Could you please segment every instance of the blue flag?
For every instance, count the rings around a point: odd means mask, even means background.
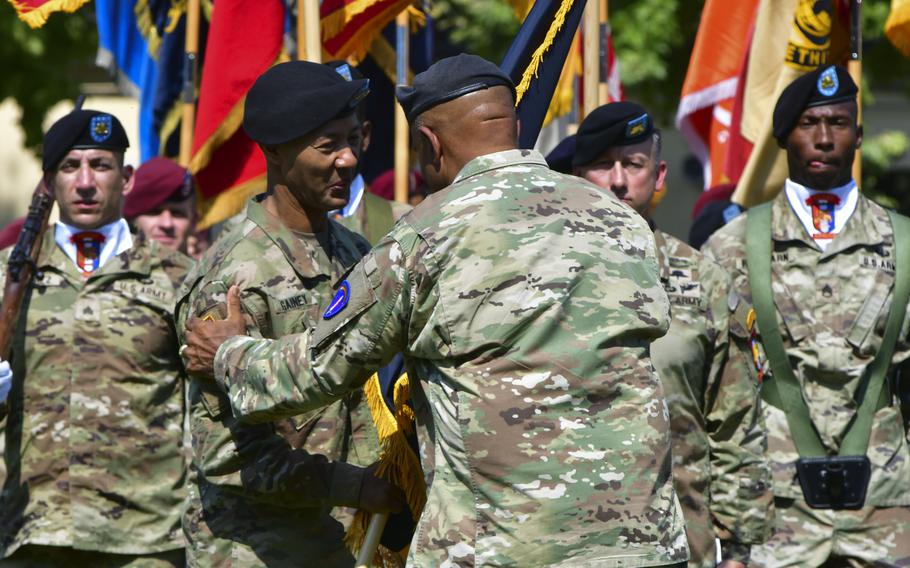
[[[99,37],[99,47],[96,64],[109,70],[116,78],[122,92],[139,100],[139,146],[141,161],[157,155],[159,150],[158,134],[153,127],[152,103],[154,96],[154,86],[157,80],[157,66],[155,60],[150,56],[148,45],[138,26],[133,1],[109,0],[96,0],[95,5],[97,25]]]
[[[502,62],[501,69],[511,77],[516,86],[519,99],[517,110],[521,125],[519,143],[520,148],[533,148],[542,126],[585,7],[585,0],[537,0],[525,20]]]

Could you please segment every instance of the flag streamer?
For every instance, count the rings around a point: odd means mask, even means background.
[[[394,413],[387,405],[382,393],[378,374],[374,374],[364,386],[364,394],[374,422],[380,442],[380,457],[376,474],[403,490],[409,508],[415,521],[419,518],[426,503],[426,486],[418,456],[414,452],[406,437],[413,434],[416,417],[407,402],[410,397],[410,387],[408,375],[404,374],[395,382],[393,393]],[[363,542],[369,521],[370,515],[363,511],[358,511],[345,539],[349,549],[356,554]],[[373,563],[383,566],[394,566],[400,564],[396,559],[397,554],[381,546]]]
[[[894,46],[905,56],[910,57],[910,0],[892,0],[892,4],[890,12],[885,24],[885,34]]]
[[[520,103],[524,95],[529,88],[533,79],[537,78],[538,69],[546,53],[552,45],[557,35],[564,25],[568,14],[574,4],[574,0],[562,0],[560,6],[554,15],[553,20],[541,44],[533,53],[529,63],[522,75],[521,81],[516,86],[516,106]]]
[[[9,0],[16,11],[19,19],[34,29],[42,27],[46,22],[51,13],[60,11],[73,13],[90,0]]]

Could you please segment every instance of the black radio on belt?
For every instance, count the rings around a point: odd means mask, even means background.
[[[805,500],[810,507],[818,509],[859,509],[863,506],[871,473],[870,460],[865,456],[832,456],[830,457],[811,457],[798,459],[796,463],[798,478]]]

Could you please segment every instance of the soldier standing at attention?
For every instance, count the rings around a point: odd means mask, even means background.
[[[313,328],[319,319],[318,307],[332,299],[332,285],[371,248],[365,240],[327,217],[327,213],[346,205],[361,149],[361,128],[353,109],[368,92],[367,80],[348,81],[326,65],[297,61],[275,65],[258,78],[246,97],[243,127],[259,145],[267,161],[268,191],[249,202],[244,221],[219,238],[187,279],[178,308],[178,330],[182,336],[187,318],[222,319],[226,292],[233,285],[241,286],[245,334],[272,340]],[[329,406],[274,423],[243,425],[232,416],[228,398],[209,381],[192,379],[190,393],[194,464],[191,503],[184,521],[191,566],[297,566],[317,558],[324,568],[352,566],[355,560],[342,541],[349,516],[341,507],[362,508],[372,512],[393,510],[403,506],[388,483],[377,478],[365,467],[378,460],[379,441],[361,391],[353,391]]]
[[[770,470],[764,455],[768,444],[761,419],[756,371],[753,359],[751,331],[747,316],[751,307],[731,292],[732,280],[721,267],[680,240],[659,230],[654,231],[661,282],[670,299],[671,324],[668,334],[653,343],[651,354],[666,393],[670,411],[674,484],[684,513],[692,567],[713,567],[716,563],[715,538],[720,538],[724,566],[748,565],[750,544],[763,542],[769,536],[771,511]],[[649,207],[656,189],[664,183],[668,165],[660,158],[661,134],[644,108],[632,102],[619,102],[599,107],[585,117],[578,130],[573,161],[575,174],[613,193],[650,221]]]
[[[184,565],[184,544],[180,529],[180,512],[185,497],[184,406],[183,375],[173,318],[177,290],[193,261],[138,233],[132,234],[121,216],[123,197],[133,187],[133,169],[123,164],[128,139],[117,117],[94,110],[76,110],[56,122],[44,136],[43,181],[54,193],[61,220],[47,230],[13,346],[11,390],[3,396],[0,427],[5,441],[5,475],[0,502],[0,560],[1,566],[175,567]]]
[[[653,234],[635,211],[586,181],[550,171],[539,152],[518,149],[513,83],[494,64],[464,53],[438,62],[396,93],[409,119],[419,161],[433,194],[399,222],[388,236],[341,279],[315,330],[274,340],[246,337],[235,291],[230,294],[226,321],[191,321],[185,357],[193,370],[214,372],[217,385],[227,392],[235,415],[251,422],[262,422],[322,407],[360,388],[374,370],[402,351],[411,377],[420,451],[430,490],[407,560],[412,566],[647,566],[677,564],[688,559],[685,533],[670,474],[669,420],[664,395],[649,356],[650,343],[669,328],[669,304],[659,280]]]
[[[192,178],[187,170],[169,159],[161,157],[154,157],[142,164],[135,172],[134,188],[126,197],[124,204],[124,216],[128,223],[140,230],[150,238],[157,241],[165,247],[186,253],[188,240],[194,234],[196,219],[195,198]]]
[[[910,390],[906,373],[896,373],[910,354],[906,333],[906,285],[910,282],[903,253],[910,245],[906,222],[863,196],[850,175],[855,153],[863,137],[857,122],[856,87],[844,67],[824,66],[795,80],[783,91],[773,112],[773,134],[787,152],[789,175],[783,190],[771,203],[755,207],[714,234],[704,249],[734,275],[735,288],[753,303],[771,374],[763,379],[762,391],[777,514],[771,540],[752,549],[752,566],[910,566],[910,453],[907,442],[907,406]]]

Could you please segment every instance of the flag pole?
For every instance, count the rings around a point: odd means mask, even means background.
[[[600,1],[592,1],[585,4],[582,23],[583,35],[583,101],[582,110],[579,122],[598,106],[600,83],[600,70],[601,66],[600,57]]]
[[[609,24],[609,19],[608,0],[599,0],[599,24],[600,52],[601,62],[600,66],[598,89],[598,104],[603,105],[607,103],[609,99],[609,90],[608,83],[610,70],[608,67],[609,63],[608,50],[609,52],[607,28]]]
[[[857,124],[862,126],[862,41],[861,8],[862,0],[851,0],[850,18],[851,22],[850,45],[850,55],[848,63],[848,72],[858,87],[857,98]],[[854,159],[852,174],[857,185],[861,188],[862,166],[862,148],[857,148]]]
[[[304,58],[309,61],[317,63],[322,63],[321,22],[319,8],[319,0],[298,0],[298,42],[300,39],[299,18],[300,10],[300,2],[303,6],[304,24],[303,29],[305,52]]]
[[[192,151],[195,120],[195,102],[198,68],[199,33],[200,21],[200,0],[188,0],[186,11],[185,61],[183,70],[182,109],[179,156],[179,164],[184,167],[188,167],[192,157]]]
[[[306,38],[306,11],[304,5],[305,0],[297,0],[296,11],[296,38],[297,60],[305,60],[307,55]]]
[[[372,561],[378,548],[382,534],[389,517],[389,513],[377,513],[372,515],[361,547],[355,563],[355,568],[368,568],[372,565]]]
[[[408,199],[409,141],[407,120],[403,110],[396,100],[395,104],[394,167],[394,197],[397,202],[407,203]],[[408,81],[409,57],[409,16],[406,9],[396,16],[396,84],[401,85],[406,85]]]

